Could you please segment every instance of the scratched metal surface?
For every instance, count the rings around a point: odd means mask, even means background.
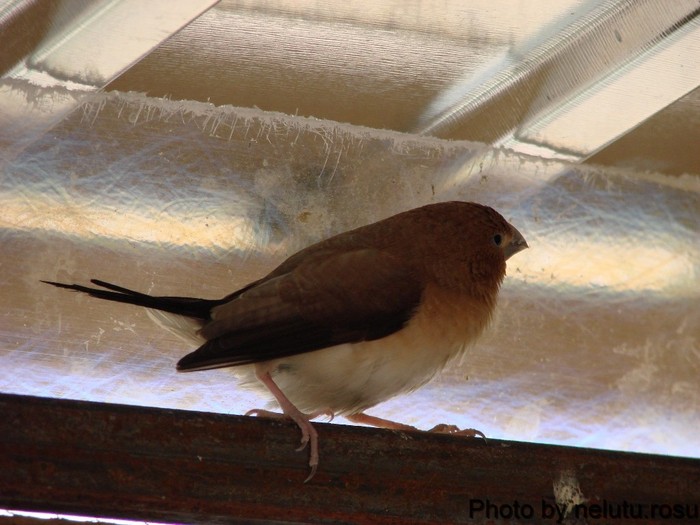
[[[700,393],[700,186],[696,175],[680,177],[572,165],[517,155],[468,142],[445,140],[197,102],[180,102],[114,92],[89,96],[77,112],[4,163],[0,177],[0,391],[12,393],[235,413],[268,403],[266,398],[239,388],[227,370],[177,375],[173,364],[192,348],[161,330],[138,308],[101,302],[39,284],[40,278],[82,282],[95,277],[153,293],[218,297],[262,275],[293,252],[328,235],[425,203],[451,199],[472,199],[495,206],[523,232],[532,248],[510,260],[496,320],[487,335],[457,364],[426,388],[376,407],[371,413],[428,428],[441,421],[478,428],[491,437],[695,456],[699,455]],[[21,95],[46,100],[53,92],[28,86]]]
[[[213,414],[7,395],[0,395],[0,447],[13,453],[0,455],[0,503],[14,509],[39,509],[75,515],[138,518],[148,523],[226,524],[235,523],[276,524],[323,523],[329,525],[366,524],[389,525],[449,523],[489,524],[574,523],[604,523],[660,525],[697,522],[697,487],[700,482],[700,460],[493,440],[486,445],[481,441],[421,433],[391,432],[330,424],[317,425],[322,439],[320,469],[311,481],[301,484],[309,469],[304,454],[290,453],[299,431],[293,423]],[[610,520],[586,520],[603,508]],[[0,524],[26,522],[2,520],[3,515],[18,516],[16,511],[0,515]],[[108,521],[117,525],[134,525],[130,522]]]

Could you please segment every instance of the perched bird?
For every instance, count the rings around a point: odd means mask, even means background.
[[[302,431],[301,450],[309,443],[311,480],[319,463],[317,433],[310,420],[320,415],[344,415],[351,421],[404,430],[414,428],[365,414],[366,410],[398,394],[414,390],[429,381],[483,332],[494,313],[498,291],[506,272],[506,259],[529,246],[521,234],[492,208],[472,202],[446,202],[419,207],[324,240],[295,253],[266,276],[222,298],[215,300],[185,297],[151,296],[99,280],[90,281],[99,288],[48,281],[43,282],[103,299],[137,305],[158,311],[163,324],[177,331],[187,330],[187,325],[176,321],[182,316],[195,320],[191,335],[200,338],[201,346],[177,362],[179,372],[236,366],[260,381],[278,401],[284,416],[291,418]],[[247,414],[270,416],[275,413],[255,409]],[[453,432],[456,428],[442,424],[433,430]]]

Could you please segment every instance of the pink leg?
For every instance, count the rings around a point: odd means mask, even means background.
[[[277,400],[285,416],[293,420],[299,427],[302,433],[301,446],[296,450],[302,450],[308,443],[310,448],[310,455],[309,464],[311,471],[309,475],[304,482],[308,482],[315,475],[319,461],[318,446],[318,435],[310,420],[321,415],[328,415],[332,421],[334,415],[332,411],[328,410],[317,411],[311,414],[306,414],[300,411],[286,396],[283,392],[276,384],[268,372],[263,372],[256,368],[256,377],[264,384]],[[281,417],[280,414],[260,409],[254,409],[247,412],[246,415],[258,415],[266,417]]]
[[[251,409],[245,413],[245,416],[258,416],[270,418],[284,418],[289,417],[283,413],[282,414],[264,409]],[[309,413],[303,413],[308,420],[312,420],[322,416],[326,416],[329,422],[333,421],[335,414],[331,409],[324,409],[323,410],[319,410]]]
[[[350,421],[382,428],[407,431],[414,431],[418,430],[416,427],[373,416],[368,415],[364,413],[360,413],[346,416]],[[465,429],[461,430],[457,427],[453,425],[439,424],[428,431],[430,432],[443,433],[473,437],[481,437],[486,439],[482,432],[475,429]]]
[[[418,429],[412,426],[373,416],[368,415],[364,413],[355,414],[346,416],[346,419],[356,423],[364,424],[380,428],[385,428],[394,430],[413,431],[417,431]]]

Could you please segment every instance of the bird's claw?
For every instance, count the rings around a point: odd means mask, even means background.
[[[479,437],[486,441],[486,437],[484,433],[478,430],[474,429],[461,429],[455,425],[445,424],[439,424],[428,431],[430,432],[441,433],[445,434],[456,435],[475,438]]]
[[[318,453],[318,440],[317,433],[310,421],[320,416],[327,416],[331,422],[335,416],[333,411],[329,409],[319,410],[308,414],[298,411],[289,411],[289,413],[282,413],[274,412],[263,409],[251,409],[244,415],[249,416],[257,416],[273,418],[288,418],[293,420],[300,429],[302,434],[300,446],[295,451],[303,451],[308,444],[311,448],[309,462],[310,472],[304,482],[305,483],[313,478],[317,470],[319,460]]]
[[[310,437],[308,432],[305,428],[300,425],[297,425],[301,427],[302,435],[299,447],[294,450],[297,451],[301,451],[306,447],[310,440]]]
[[[302,432],[301,443],[299,447],[294,450],[299,451],[304,449],[310,440],[309,432],[306,427],[308,420],[316,416],[316,413],[307,415],[302,413],[300,418],[282,413],[275,412],[262,409],[251,409],[245,413],[245,416],[265,417],[275,419],[291,419],[298,425]]]
[[[245,413],[245,416],[254,416],[272,418],[281,418],[286,417],[284,414],[266,410],[264,409],[251,409]]]
[[[316,419],[317,417],[324,416],[328,417],[328,422],[333,422],[335,415],[334,411],[329,408],[318,410],[307,415],[309,420]]]

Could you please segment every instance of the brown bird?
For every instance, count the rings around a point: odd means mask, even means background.
[[[297,252],[264,277],[220,299],[151,296],[98,280],[90,280],[98,288],[44,281],[55,286],[83,292],[97,298],[133,304],[155,310],[161,324],[179,334],[199,338],[200,347],[177,362],[179,372],[236,366],[246,380],[257,378],[277,400],[284,415],[296,422],[302,433],[301,449],[310,445],[310,480],[318,465],[318,436],[310,420],[320,415],[344,415],[351,421],[389,428],[408,429],[414,428],[368,415],[364,411],[400,393],[409,392],[428,382],[482,333],[491,319],[508,258],[529,246],[521,234],[492,208],[471,202],[447,202],[420,207],[329,238]],[[256,409],[247,413],[267,416],[280,415]],[[456,427],[441,425],[432,430],[454,432]],[[194,326],[181,322],[184,317],[194,321]],[[467,429],[467,435],[481,433]]]

